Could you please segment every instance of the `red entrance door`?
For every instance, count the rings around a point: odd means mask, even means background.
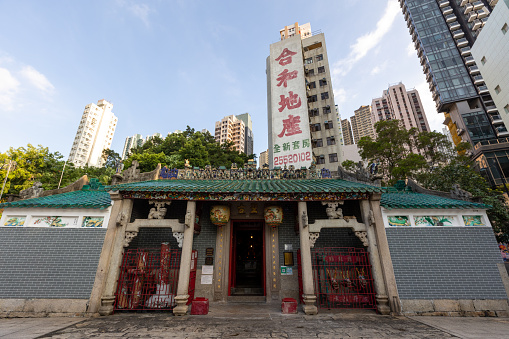
[[[232,228],[231,237],[230,260],[229,295],[265,295],[265,261],[263,221],[232,221]]]

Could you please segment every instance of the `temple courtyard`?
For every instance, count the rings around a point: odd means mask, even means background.
[[[505,338],[509,332],[509,319],[489,317],[396,317],[377,315],[374,311],[358,310],[321,310],[317,316],[307,316],[301,311],[295,315],[284,315],[276,305],[259,305],[212,303],[208,315],[180,317],[174,316],[170,313],[116,313],[112,316],[91,318],[70,317],[66,318],[20,318],[0,319],[0,338]]]

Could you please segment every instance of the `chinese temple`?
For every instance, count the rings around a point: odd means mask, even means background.
[[[103,186],[93,179],[79,190],[4,203],[0,229],[2,239],[0,280],[7,281],[0,292],[0,316],[22,316],[28,313],[47,314],[108,314],[139,310],[168,311],[176,315],[187,315],[189,304],[198,297],[214,302],[240,303],[279,303],[286,298],[296,299],[304,313],[314,315],[321,309],[370,309],[381,314],[468,315],[503,316],[507,314],[507,297],[501,269],[503,265],[486,211],[489,206],[473,202],[458,193],[455,200],[443,193],[427,192],[410,183],[387,188],[333,176],[327,169],[306,168],[256,169],[253,164],[243,168],[199,168],[171,169],[158,167],[153,172],[141,173],[133,161],[133,166],[120,175],[114,175],[112,186]]]

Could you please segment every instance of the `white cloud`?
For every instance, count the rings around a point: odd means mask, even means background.
[[[55,88],[47,78],[41,73],[32,67],[30,66],[24,66],[20,72],[20,74],[34,86],[40,90],[44,92],[48,93],[52,92]]]
[[[339,106],[341,104],[347,101],[347,94],[345,89],[344,88],[334,89],[334,98],[335,104]]]
[[[443,126],[444,116],[442,113],[438,113],[430,91],[427,82],[423,81],[415,87],[419,93],[427,119],[431,130],[435,130],[441,133]]]
[[[10,71],[4,68],[0,68],[0,109],[9,110],[13,110],[13,104],[14,98],[18,90],[20,84],[18,80],[10,73]]]
[[[334,65],[333,72],[334,74],[345,75],[350,71],[357,62],[367,55],[370,50],[377,46],[382,39],[389,31],[392,26],[397,14],[400,12],[399,3],[394,0],[388,0],[384,13],[376,25],[376,28],[372,31],[358,38],[355,43],[351,46],[349,55],[345,58],[339,61]]]
[[[388,63],[387,61],[383,62],[383,63],[376,66],[371,70],[370,75],[374,75],[378,74],[387,68]]]
[[[416,51],[413,43],[409,43],[407,47],[407,55],[410,57],[415,57],[416,53]]]
[[[144,4],[132,4],[128,6],[129,11],[142,20],[147,27],[149,24],[148,16],[150,11],[151,11],[148,5]]]
[[[136,3],[133,1],[121,0],[117,0],[117,4],[121,7],[125,8],[135,16],[142,20],[145,25],[149,26],[150,22],[149,19],[149,15],[152,10],[147,4],[140,4]]]

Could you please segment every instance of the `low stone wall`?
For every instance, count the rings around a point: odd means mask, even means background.
[[[0,318],[31,317],[65,317],[84,316],[86,315],[88,299],[0,299]]]
[[[401,300],[401,308],[402,314],[407,315],[434,316],[463,316],[486,317],[509,317],[509,307],[507,299],[502,299],[470,300],[466,299],[462,300],[442,299],[429,300],[415,299],[408,299],[404,300]]]

